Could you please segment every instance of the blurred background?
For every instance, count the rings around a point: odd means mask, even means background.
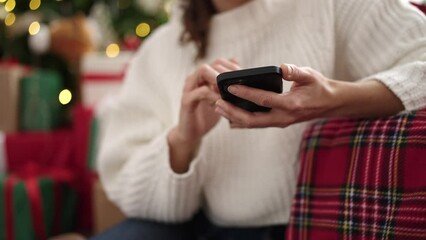
[[[121,220],[124,216],[106,198],[98,181],[95,164],[98,135],[98,122],[103,110],[118,92],[121,86],[126,67],[137,49],[154,30],[169,20],[171,0],[0,0],[0,240],[25,240],[38,239],[42,240],[68,233],[77,233],[81,236],[88,236],[100,232]]]
[[[11,240],[80,239],[100,232],[119,222],[124,216],[106,197],[99,183],[95,165],[98,142],[100,135],[99,122],[105,109],[112,103],[122,84],[126,68],[133,55],[151,33],[170,18],[172,0],[0,0],[0,240]],[[416,0],[412,2],[426,12],[425,0]],[[73,232],[79,235],[66,235]]]

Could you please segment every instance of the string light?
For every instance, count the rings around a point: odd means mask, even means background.
[[[40,7],[41,3],[41,0],[31,0],[29,4],[29,8],[32,10],[36,10]]]
[[[8,0],[5,5],[4,7],[7,13],[8,12],[9,12],[13,11],[16,5],[16,4],[15,0]]]
[[[61,91],[59,95],[59,102],[63,105],[65,105],[71,102],[72,98],[72,94],[70,90],[66,89],[65,89]]]
[[[151,30],[151,29],[149,24],[142,22],[144,23],[140,23],[136,28],[136,32],[135,30],[137,36],[141,37],[145,37],[148,36]]]
[[[8,13],[6,16],[4,21],[6,26],[11,26],[15,23],[16,17],[14,13]]]
[[[170,16],[172,11],[172,3],[171,1],[167,1],[164,5],[164,10],[168,16]]]
[[[0,3],[3,3],[7,1],[8,0],[0,0]]]
[[[40,26],[39,22],[35,21],[36,22],[32,22],[29,27],[28,30],[29,34],[32,35],[36,35],[40,30]]]
[[[119,48],[118,44],[113,43],[109,45],[108,45],[106,49],[106,55],[110,58],[114,58],[118,56],[120,52],[120,46]]]

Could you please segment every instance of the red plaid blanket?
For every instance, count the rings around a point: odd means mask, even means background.
[[[301,169],[298,182],[298,186],[292,209],[292,214],[287,234],[287,239],[329,239],[426,239],[426,110],[421,110],[383,119],[373,120],[336,119],[316,123],[306,131],[302,145],[301,160]]]

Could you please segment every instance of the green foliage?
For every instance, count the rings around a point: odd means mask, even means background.
[[[38,13],[42,18],[40,22],[47,24],[55,20],[73,16],[79,13],[83,13],[85,15],[89,15],[92,8],[97,2],[102,2],[107,5],[113,29],[120,40],[129,35],[134,35],[135,28],[140,22],[148,22],[153,30],[154,29],[168,20],[168,15],[164,10],[154,14],[145,11],[137,4],[135,0],[98,0],[94,1],[80,0],[42,0],[40,8],[35,11],[30,10],[29,1],[16,0],[16,5],[13,11],[17,19],[22,18],[25,14],[32,13]],[[0,21],[0,58],[11,57],[31,65],[35,64],[35,57],[32,52],[28,49],[28,33],[22,35],[10,37],[7,32],[14,26],[6,27],[4,21]],[[5,3],[0,3],[0,8],[4,7]]]

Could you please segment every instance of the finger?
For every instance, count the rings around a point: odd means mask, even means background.
[[[222,65],[212,65],[213,69],[216,70],[219,74],[222,73],[226,72],[230,72],[231,70],[227,68]],[[219,89],[217,84],[217,80],[216,79],[215,83],[210,85],[210,88],[216,92],[219,93]]]
[[[230,122],[230,128],[235,129],[241,129],[245,127],[243,125]]]
[[[212,66],[206,64],[201,67],[200,68],[198,72],[198,86],[205,85],[216,85],[216,79],[219,74],[219,72],[215,70]]]
[[[219,59],[218,59],[212,64],[215,65],[221,65],[230,70],[231,71],[240,70],[241,68],[237,63],[232,61],[232,60],[221,58]]]
[[[285,80],[303,83],[313,82],[311,81],[314,80],[314,76],[308,71],[305,69],[295,66],[297,65],[289,64],[281,64],[281,69],[283,73],[283,77]]]
[[[182,103],[183,107],[190,109],[195,109],[195,108],[200,102],[205,101],[209,102],[210,104],[214,105],[217,100],[220,99],[220,95],[211,90],[208,86],[202,86],[186,94],[182,97]]]
[[[231,122],[231,128],[261,128],[275,126],[277,126],[281,123],[274,121],[275,117],[274,113],[270,112],[266,113],[260,112],[253,112],[255,113],[248,112],[233,105],[222,100],[216,101],[216,112],[226,118]]]
[[[197,75],[195,70],[194,72],[189,75],[188,76],[185,81],[184,87],[183,88],[183,93],[188,92],[195,88],[194,83],[196,83],[196,79]]]
[[[258,105],[271,108],[279,107],[280,106],[282,101],[280,98],[281,95],[270,91],[261,90],[261,89],[252,88],[242,85],[234,84],[229,86],[227,90],[232,94],[241,98],[248,100],[257,104]]]
[[[253,113],[244,110],[236,106],[221,99],[216,102],[216,107],[215,109],[217,113],[218,113],[229,120],[232,124],[237,124],[247,123],[252,117]]]
[[[229,122],[232,124],[233,124],[231,120],[228,119],[230,119],[231,116],[229,114],[219,107],[218,108],[216,104],[215,111],[215,112],[229,120]]]
[[[241,109],[232,104],[225,101],[221,99],[219,99],[216,103],[215,111],[219,114],[226,118],[232,123],[238,123],[242,121],[234,116],[235,115],[229,114],[232,113],[234,111],[244,111],[244,110]],[[245,111],[245,112],[248,113],[248,112]]]
[[[204,64],[199,67],[198,67],[196,71],[188,77],[184,87],[184,92],[189,92],[197,88],[202,85],[209,84],[216,84],[216,78],[219,73],[211,67],[211,66],[207,64]]]
[[[212,68],[218,72],[219,73],[229,72],[232,71],[231,69],[227,68],[223,65],[217,64],[218,65],[214,64],[216,65],[212,65]]]
[[[233,58],[228,59],[235,64],[237,64],[239,66],[240,65],[236,57],[231,57]]]

